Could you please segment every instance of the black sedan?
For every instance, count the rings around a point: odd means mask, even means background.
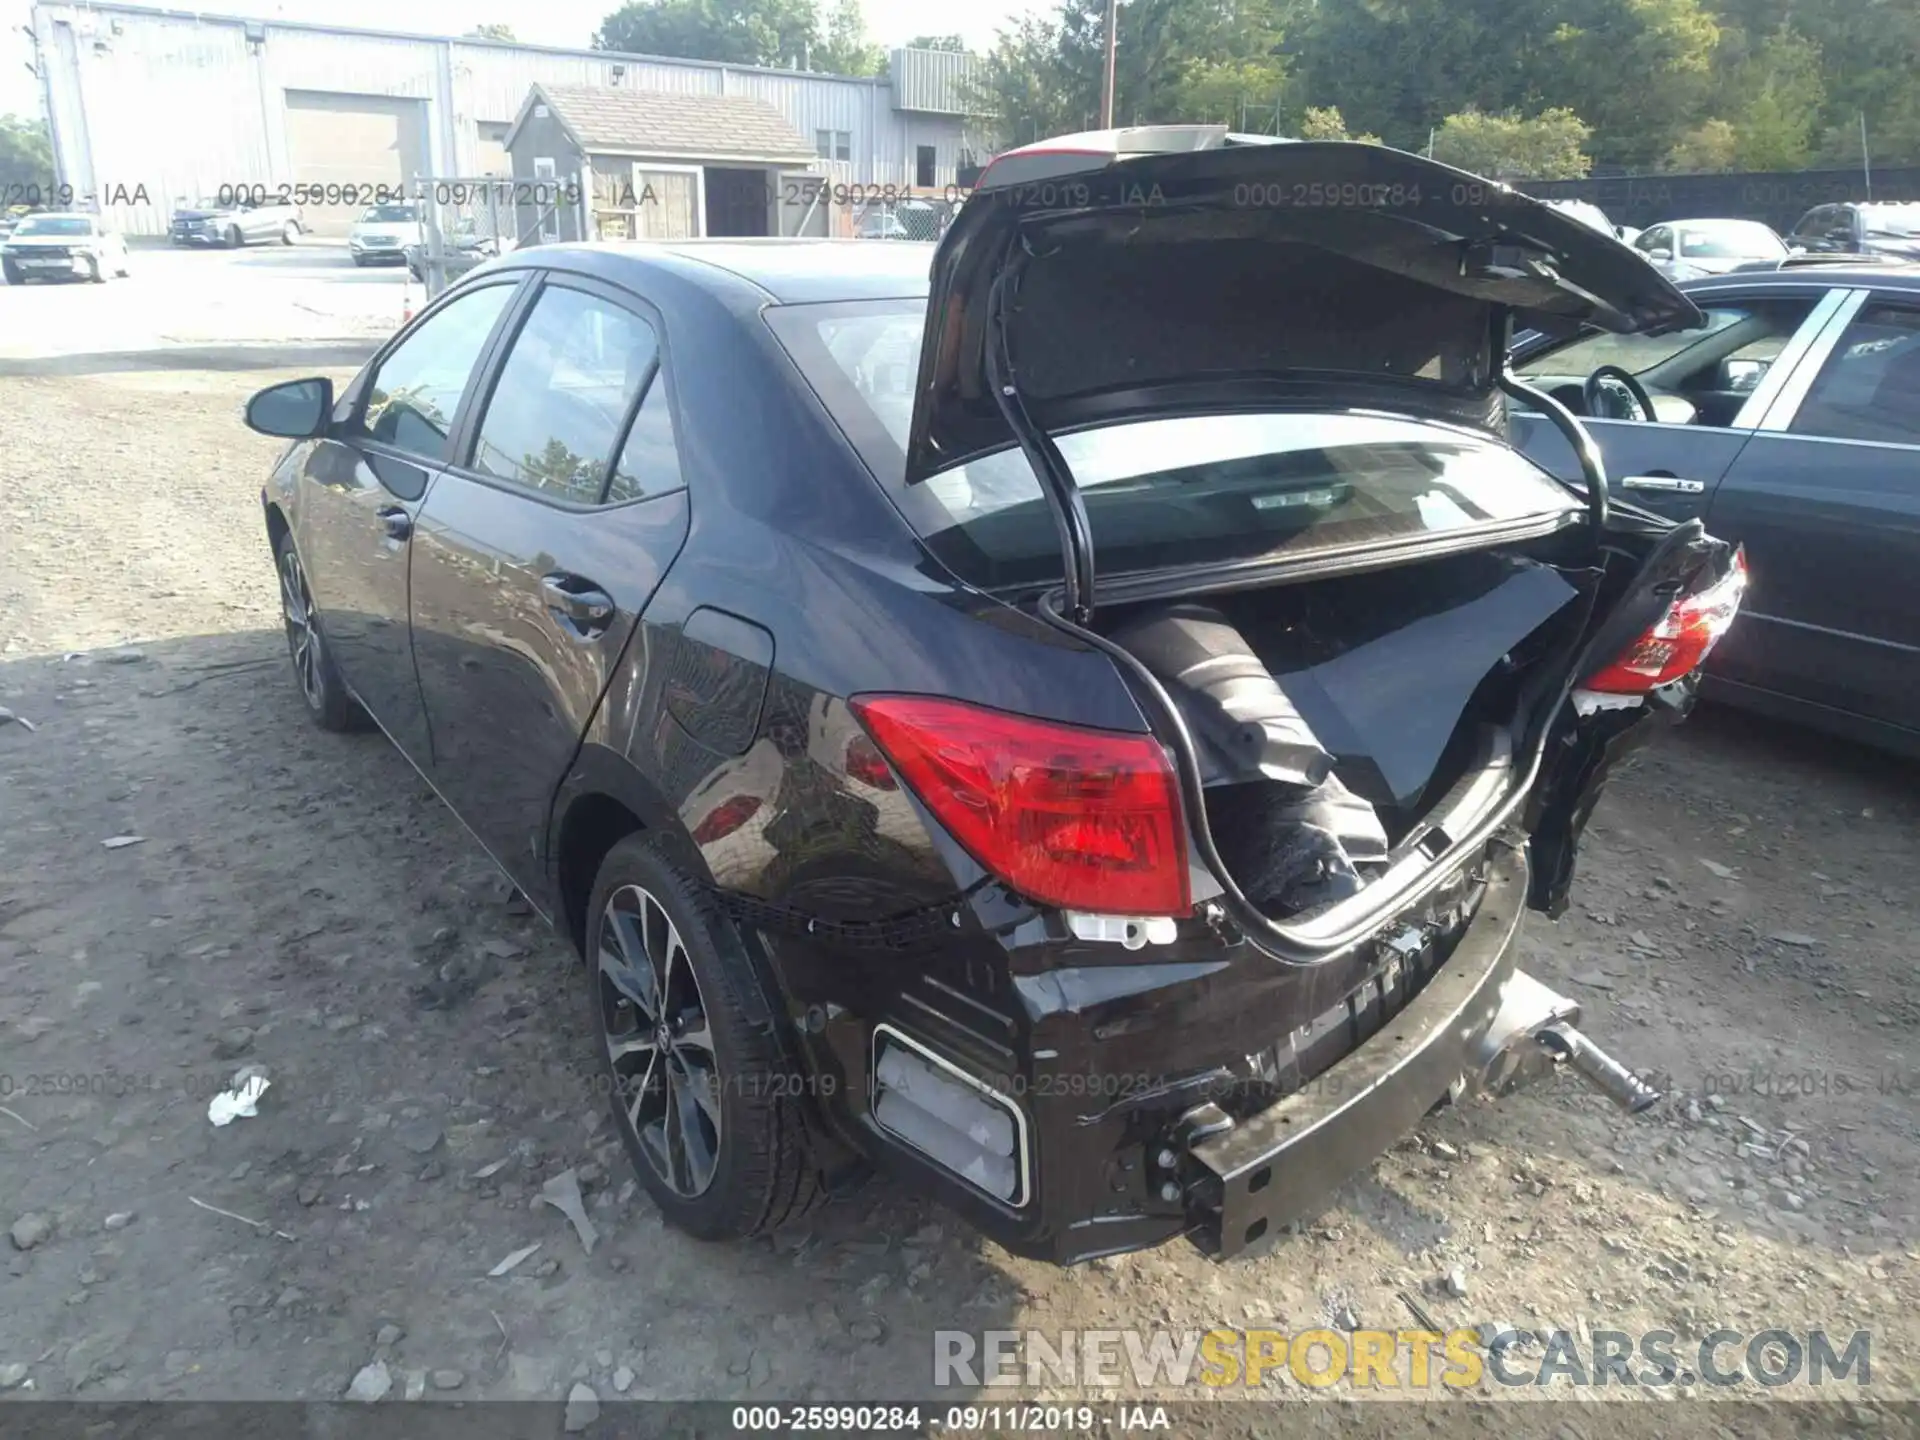
[[[1578,1007],[1514,968],[1521,914],[1564,907],[1579,833],[1612,760],[1689,707],[1700,662],[1734,618],[1745,574],[1731,546],[1542,472],[1504,442],[1504,337],[1515,313],[1624,330],[1698,322],[1694,306],[1612,237],[1499,186],[1374,145],[1240,143],[1218,126],[1089,135],[1000,157],[939,246],[809,241],[534,247],[479,267],[396,336],[341,395],[322,379],[272,386],[249,404],[253,428],[294,439],[262,495],[300,694],[322,727],[377,723],[584,958],[620,1134],[662,1214],[698,1237],[742,1237],[779,1223],[870,1162],[932,1189],[1013,1250],[1067,1262],[1187,1236],[1222,1256],[1279,1233],[1442,1101],[1567,1065],[1632,1112],[1658,1095],[1577,1028]],[[1294,195],[1370,196],[1335,208]]]
[[[1911,579],[1920,569],[1920,267],[1836,264],[1701,280],[1680,285],[1705,313],[1705,326],[1657,336],[1590,333],[1566,341],[1538,337],[1515,357],[1518,370],[1585,417],[1614,489],[1677,520],[1700,518],[1717,534],[1744,546],[1752,569],[1751,604],[1707,671],[1708,695],[1907,753],[1920,753],[1920,600]],[[1514,440],[1558,475],[1578,477],[1579,464],[1555,425],[1540,413],[1515,416]]]

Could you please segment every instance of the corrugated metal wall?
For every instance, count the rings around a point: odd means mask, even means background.
[[[894,105],[900,110],[966,115],[968,80],[979,73],[982,64],[977,57],[961,52],[902,48],[891,51],[888,65],[894,92]]]
[[[949,184],[963,137],[958,115],[901,112],[889,83],[464,41],[383,35],[41,0],[32,9],[55,115],[57,165],[77,191],[109,197],[104,187],[145,187],[147,204],[101,204],[111,223],[130,234],[163,235],[171,209],[228,184],[290,184],[294,178],[286,141],[285,92],[292,90],[413,98],[426,101],[428,162],[436,175],[478,175],[498,152],[481,149],[479,125],[511,122],[534,82],[585,85],[619,84],[632,88],[753,96],[773,105],[809,141],[819,129],[849,132],[853,148],[847,178],[861,184],[906,186],[913,183],[915,146],[933,143],[940,157],[938,184]]]

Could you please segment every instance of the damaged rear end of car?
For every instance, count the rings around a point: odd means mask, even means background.
[[[1379,146],[1242,141],[1217,127],[1165,127],[1054,140],[997,159],[937,251],[906,443],[903,513],[953,574],[1110,661],[1145,722],[1139,734],[1080,728],[919,694],[859,694],[849,708],[928,824],[1013,897],[992,942],[1022,1011],[992,1064],[911,1017],[872,1029],[866,1123],[949,1178],[974,1215],[1015,1247],[1073,1261],[1183,1234],[1227,1257],[1310,1215],[1437,1104],[1567,1067],[1633,1113],[1659,1096],[1579,1029],[1579,1006],[1514,967],[1521,915],[1565,907],[1579,839],[1612,765],[1692,705],[1700,663],[1736,615],[1746,575],[1739,554],[1703,532],[1610,500],[1598,455],[1575,419],[1507,374],[1504,356],[1516,323],[1656,330],[1699,323],[1691,302],[1613,238],[1495,184]],[[1519,392],[1562,425],[1584,462],[1585,486],[1565,487],[1506,445],[1505,399]]]

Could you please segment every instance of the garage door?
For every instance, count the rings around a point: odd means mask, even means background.
[[[427,169],[425,102],[421,100],[292,90],[285,97],[289,157],[295,183],[366,188],[378,185],[400,188]],[[323,204],[309,203],[302,206],[305,228],[317,235],[343,235],[365,205],[361,203]]]

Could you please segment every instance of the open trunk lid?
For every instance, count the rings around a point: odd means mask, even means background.
[[[936,251],[907,458],[909,484],[1022,440],[1020,416],[1043,436],[1091,425],[1198,411],[1323,405],[1391,409],[1505,434],[1497,376],[1510,313],[1629,331],[1699,324],[1699,310],[1635,251],[1561,211],[1494,182],[1384,146],[1232,136],[1221,126],[1166,126],[1069,136],[1005,153],[993,162]]]
[[[1095,622],[1093,537],[1082,482],[1112,499],[1111,476],[1077,476],[1065,455],[1111,425],[1282,413],[1456,435],[1467,468],[1511,488],[1529,479],[1495,473],[1506,444],[1504,356],[1514,324],[1636,331],[1697,326],[1700,311],[1636,252],[1570,215],[1482,178],[1381,146],[1262,141],[1213,127],[1155,127],[1064,138],[999,157],[936,252],[905,455],[909,487],[1018,447],[1051,510],[1064,564],[1064,586],[1037,599],[1041,617],[1115,659],[1169,753],[1196,860],[1194,899],[1273,958],[1313,966],[1376,939],[1383,923],[1442,893],[1512,827],[1544,769],[1552,812],[1529,816],[1557,854],[1542,908],[1562,897],[1573,846],[1611,752],[1587,754],[1603,733],[1635,726],[1648,709],[1569,710],[1587,642],[1626,623],[1643,626],[1725,555],[1718,542],[1638,532],[1630,514],[1610,522],[1597,458],[1588,471],[1592,535],[1549,564],[1519,554],[1474,556],[1494,541],[1483,527],[1450,570],[1388,576],[1384,569],[1450,552],[1424,542],[1395,549],[1383,527],[1328,574],[1367,570],[1319,616],[1310,607],[1267,626],[1260,654],[1224,611],[1187,602],[1200,575],[1148,558],[1156,583],[1116,597],[1112,619]],[[1248,504],[1342,504],[1334,482],[1289,493],[1285,479]],[[1369,463],[1384,464],[1396,444],[1368,436]],[[1237,874],[1280,877],[1257,894]],[[1296,583],[1313,573],[1295,557],[1282,566]],[[1448,487],[1419,485],[1423,508]],[[1345,767],[1371,801],[1331,772]],[[1121,428],[1116,445],[1145,444]]]

